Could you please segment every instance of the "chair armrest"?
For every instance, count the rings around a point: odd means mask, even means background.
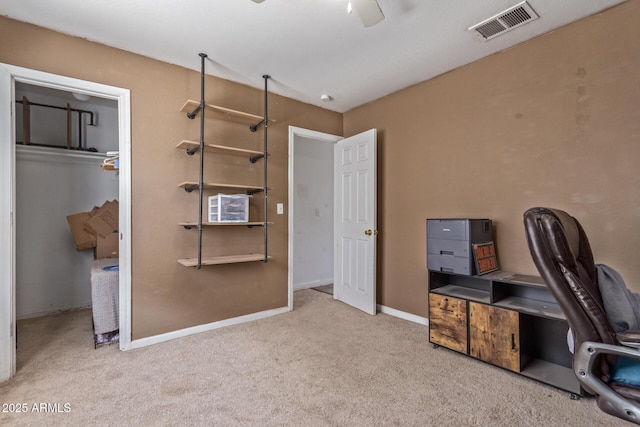
[[[621,344],[628,347],[632,347],[636,349],[640,349],[640,330],[628,330],[630,331],[621,332],[616,334],[616,337]]]
[[[640,361],[640,351],[636,349],[619,345],[613,345],[595,342],[585,341],[580,346],[574,357],[573,368],[578,380],[585,389],[590,393],[595,395],[599,399],[605,400],[615,412],[616,416],[635,423],[640,423],[640,404],[625,398],[616,392],[593,373],[593,367],[598,355],[603,354],[608,354],[636,359]]]

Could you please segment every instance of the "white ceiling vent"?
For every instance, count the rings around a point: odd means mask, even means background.
[[[473,31],[476,36],[483,40],[488,40],[506,32],[514,29],[528,22],[531,22],[539,17],[528,3],[525,1],[504,11],[469,28],[468,31]]]

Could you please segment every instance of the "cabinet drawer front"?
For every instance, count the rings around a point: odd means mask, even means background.
[[[446,296],[431,293],[429,296],[429,338],[430,342],[459,352],[467,354],[467,301]]]
[[[516,372],[520,372],[521,368],[519,324],[519,313],[513,311],[477,303],[469,302],[469,355]]]

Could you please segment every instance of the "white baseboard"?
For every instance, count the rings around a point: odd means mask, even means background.
[[[305,289],[322,286],[334,284],[332,283],[334,282],[333,278],[328,278],[326,279],[318,280],[301,283],[295,284],[293,286],[293,290],[295,291]]]
[[[289,307],[281,307],[283,308],[274,309],[211,323],[188,328],[163,334],[132,340],[130,345],[126,350],[140,348],[195,334],[204,332],[224,327],[253,321],[285,313],[290,311]],[[424,317],[419,316],[381,305],[377,305],[377,310],[382,313],[423,325],[428,326],[428,319]]]
[[[233,325],[257,320],[288,312],[290,311],[289,306],[276,309],[268,310],[260,312],[206,324],[158,335],[132,340],[127,350],[132,349],[140,348],[191,335]]]
[[[16,313],[16,320],[21,320],[28,319],[53,315],[67,311],[81,310],[86,309],[90,309],[92,305],[90,301],[89,302],[77,305],[46,310],[33,312],[23,313]]]
[[[428,318],[419,316],[388,307],[381,305],[377,305],[377,310],[382,313],[386,314],[403,319],[409,321],[423,325],[428,326]]]

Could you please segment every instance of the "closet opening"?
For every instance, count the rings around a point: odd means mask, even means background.
[[[119,294],[118,225],[119,173],[117,159],[119,147],[118,101],[25,83],[15,82],[15,234],[16,260],[15,281],[16,344],[19,356],[21,343],[28,343],[31,352],[50,346],[50,340],[61,339],[61,330],[47,327],[64,315],[85,317],[86,328],[75,331],[90,347],[119,342],[118,311]],[[106,212],[113,226],[101,219],[100,212]],[[22,361],[18,358],[17,369]]]
[[[131,118],[130,90],[7,64],[0,63],[0,98],[7,101],[0,104],[0,235],[7,237],[0,240],[0,383],[15,375],[17,364],[16,357],[17,337],[17,319],[46,319],[50,312],[77,313],[88,304],[86,289],[90,284],[80,289],[75,286],[73,275],[91,260],[91,256],[78,254],[66,218],[66,212],[84,211],[85,179],[82,174],[89,167],[105,180],[104,186],[119,199],[116,245],[119,258],[118,289],[119,350],[132,349],[131,334]],[[63,119],[55,119],[56,134],[62,133],[65,137],[50,138],[46,130],[38,129],[37,115],[39,108],[60,109],[28,105],[29,142],[65,146],[70,133],[71,149],[24,144],[23,132],[24,118],[22,96],[35,103],[59,106],[61,100],[65,110],[81,116],[79,125],[63,113]],[[100,144],[92,133],[114,113],[117,132]],[[109,147],[118,147],[118,172],[102,172],[105,154]],[[72,262],[74,273],[69,273],[69,260],[56,257],[61,245],[81,258]],[[76,105],[70,103],[74,93],[96,105]],[[41,234],[44,223],[46,232],[58,229],[57,239],[50,239]],[[35,234],[29,228],[36,229],[38,244],[25,240],[24,235]],[[47,347],[37,347],[32,354],[46,356]],[[88,341],[89,349],[93,351],[92,329],[90,325]],[[85,112],[98,110],[92,122]],[[37,185],[24,181],[24,174]],[[92,207],[95,202],[87,198],[86,204]],[[29,186],[38,188],[29,194]],[[49,331],[55,327],[51,323],[47,327]],[[58,330],[69,329],[63,324]],[[23,160],[32,164],[24,167]],[[57,174],[63,178],[54,179]]]

